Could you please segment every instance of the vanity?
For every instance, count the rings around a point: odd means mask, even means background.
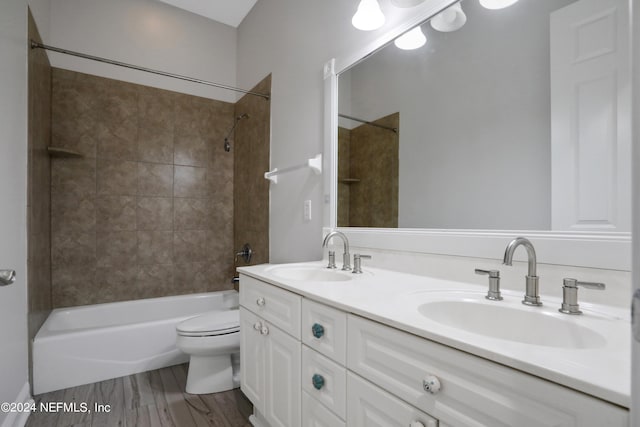
[[[268,427],[421,426],[626,426],[629,422],[630,367],[629,352],[629,319],[623,310],[590,304],[582,316],[569,316],[558,312],[560,301],[547,297],[542,308],[521,305],[522,293],[504,291],[502,301],[485,300],[486,289],[475,285],[367,267],[362,274],[326,269],[326,263],[315,263],[264,265],[240,268],[240,293],[242,390],[255,406],[254,425]]]

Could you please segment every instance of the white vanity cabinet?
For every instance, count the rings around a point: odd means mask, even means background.
[[[566,387],[470,354],[312,300],[242,274],[240,292],[242,389],[271,427],[482,427],[515,426],[594,427],[598,426],[625,427],[629,424],[629,410]],[[431,390],[424,390],[425,379]]]
[[[300,311],[301,297],[295,294],[245,276],[241,276],[240,308],[241,340],[240,352],[241,358],[241,389],[268,423],[272,427],[293,427],[301,425],[301,394],[300,383],[301,361],[300,324]]]

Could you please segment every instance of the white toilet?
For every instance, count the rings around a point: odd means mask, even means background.
[[[204,394],[220,392],[230,390],[239,386],[239,358],[240,340],[239,309],[232,309],[212,312],[197,316],[181,322],[176,326],[177,336],[176,344],[179,349],[190,356],[186,389],[187,393],[196,394]]]

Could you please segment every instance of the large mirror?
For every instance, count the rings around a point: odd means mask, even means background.
[[[423,46],[407,51],[391,43],[338,74],[337,225],[343,227],[511,230],[556,230],[625,232],[630,230],[630,105],[628,8],[625,0],[521,0],[501,10],[483,7],[491,0],[464,0],[419,27],[427,41]]]

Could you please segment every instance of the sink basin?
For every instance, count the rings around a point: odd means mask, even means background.
[[[337,270],[331,270],[323,267],[313,266],[284,266],[282,267],[276,267],[270,270],[270,273],[274,276],[281,279],[299,281],[330,282],[350,281],[352,277],[350,273]]]
[[[577,349],[596,348],[605,346],[606,340],[604,336],[590,328],[580,325],[579,319],[573,317],[564,319],[563,314],[553,313],[550,309],[501,305],[506,303],[490,303],[477,299],[458,299],[456,300],[438,300],[425,303],[418,307],[419,313],[426,318],[437,323],[487,337],[528,344],[552,347]]]

